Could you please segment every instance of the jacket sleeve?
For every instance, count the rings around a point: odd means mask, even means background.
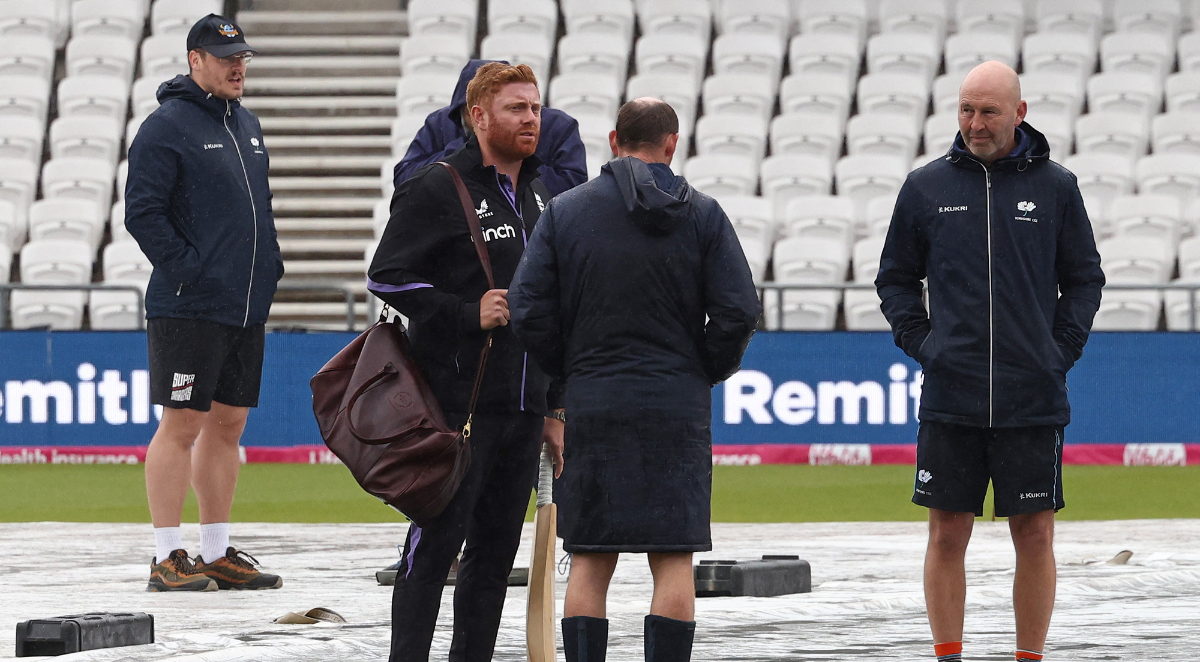
[[[435,277],[439,257],[447,252],[446,246],[454,237],[451,224],[442,222],[447,209],[458,209],[460,204],[456,196],[452,202],[437,193],[438,189],[454,188],[448,174],[431,169],[416,175],[398,188],[393,197],[391,215],[368,271],[368,289],[406,317],[439,329],[456,337],[469,333],[481,333],[478,301],[471,302],[437,287]]]
[[[1101,294],[1105,281],[1089,218],[1076,183],[1072,177],[1070,195],[1057,241],[1056,267],[1060,293],[1056,306],[1053,334],[1070,366],[1080,358],[1101,300]]]
[[[918,205],[911,181],[906,181],[899,194],[885,241],[875,285],[881,302],[881,310],[891,326],[895,342],[907,355],[919,361],[918,352],[931,330],[930,318],[924,305],[922,280],[926,277],[926,262],[929,248],[927,239],[919,227],[913,211]]]
[[[397,188],[424,166],[447,157],[462,147],[465,142],[461,137],[446,143],[442,139],[440,132],[432,125],[436,121],[440,121],[438,112],[430,116],[409,145],[404,157],[394,168],[394,183]]]
[[[178,231],[169,218],[168,213],[172,193],[179,175],[179,155],[172,147],[173,140],[164,122],[152,117],[145,122],[129,149],[129,168],[125,191],[126,213],[126,228],[155,268],[163,271],[173,283],[188,284],[200,279],[202,268],[198,252]]]
[[[705,312],[708,318],[704,328],[703,356],[706,373],[712,386],[722,382],[738,370],[744,353],[756,329],[762,308],[750,269],[740,243],[728,218],[714,201],[714,210],[710,217],[715,221],[710,226],[711,239],[703,257],[702,269]]]
[[[547,161],[539,170],[541,179],[553,197],[587,181],[586,151],[578,130],[578,122],[568,116],[567,130],[554,137],[556,141]]]
[[[555,247],[554,206],[551,202],[537,222],[509,288],[508,299],[512,331],[522,345],[533,357],[540,368],[557,383],[563,378],[565,340],[562,333],[560,298],[560,284]],[[550,408],[555,408],[555,397],[551,397]],[[561,387],[551,387],[551,396],[557,391]]]

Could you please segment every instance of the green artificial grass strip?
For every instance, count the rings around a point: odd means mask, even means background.
[[[712,520],[719,522],[922,521],[927,511],[911,503],[913,467],[888,465],[862,467],[789,465],[765,465],[748,467],[714,467]],[[0,521],[149,522],[142,466],[12,465],[0,467]],[[254,464],[242,466],[233,513],[234,521],[301,522],[400,522],[400,515],[360,490],[344,467],[319,465]],[[1200,467],[1069,466],[1064,468],[1067,508],[1058,514],[1065,519],[1200,518]],[[190,494],[184,512],[184,522],[197,522],[195,500]],[[990,501],[984,511],[990,519]],[[532,500],[527,517],[533,514]]]

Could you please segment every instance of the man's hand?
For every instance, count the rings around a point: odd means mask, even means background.
[[[507,326],[510,316],[507,300],[507,289],[497,289],[486,292],[480,302],[480,329],[485,330],[490,330],[500,326]]]
[[[564,463],[564,442],[565,424],[557,419],[546,417],[544,423],[542,441],[550,450],[555,469],[554,474],[556,479],[561,476]]]

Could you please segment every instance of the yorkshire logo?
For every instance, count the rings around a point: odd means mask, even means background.
[[[259,147],[260,143],[260,142],[257,138],[253,137],[250,140],[251,145],[255,147]]]
[[[1036,223],[1038,219],[1034,218],[1030,218],[1029,215],[1032,211],[1036,209],[1036,204],[1030,201],[1021,201],[1017,203],[1018,211],[1022,212],[1022,216],[1014,217],[1016,221],[1018,220]]]
[[[931,480],[933,476],[929,471],[923,469],[918,472],[917,477],[919,482],[923,484],[927,483]]]
[[[188,374],[174,373],[172,382],[171,401],[184,402],[191,400],[195,379],[195,374]]]
[[[488,209],[488,202],[485,198],[480,204],[479,208],[475,210],[479,218],[486,218],[492,216],[493,212]]]
[[[232,38],[238,36],[239,34],[238,30],[231,24],[222,24],[219,28],[219,33],[224,36]]]
[[[539,213],[544,212],[545,206],[543,201],[538,193],[534,192],[535,201],[539,209]]]

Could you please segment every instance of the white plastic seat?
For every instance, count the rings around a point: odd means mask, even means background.
[[[128,175],[128,159],[120,161],[115,172],[115,186],[117,193],[117,199],[123,202],[127,185]]]
[[[576,118],[578,123],[580,138],[584,145],[587,158],[596,161],[598,166],[608,162],[613,158],[609,137],[611,132],[615,129],[615,117],[609,117],[597,115],[581,115]],[[680,156],[686,152],[686,147],[679,152]],[[683,138],[681,134],[680,140],[682,145]]]
[[[1173,244],[1156,237],[1123,236],[1111,238],[1100,242],[1097,248],[1101,258],[1101,266],[1108,283],[1166,283],[1175,265],[1175,248]]]
[[[775,104],[775,88],[770,79],[763,75],[726,73],[708,77],[704,82],[702,96],[705,115],[714,114],[731,115],[744,114],[753,115],[767,121],[772,115]]]
[[[943,74],[935,79],[932,92],[934,113],[950,113],[957,114],[959,109],[960,93],[961,85],[965,77],[965,73],[958,72]]]
[[[102,268],[105,282],[127,282],[144,283],[148,281],[151,275],[153,267],[149,259],[145,256],[137,242],[132,240],[122,240],[111,243],[105,247],[102,257]]]
[[[966,73],[982,62],[996,60],[1015,68],[1017,63],[1017,47],[1007,35],[999,34],[977,33],[966,32],[953,35],[945,41],[945,54],[946,72],[951,73]]]
[[[778,291],[767,291],[764,319],[767,330],[814,331],[830,331],[834,329],[842,296],[842,289],[819,289],[817,290],[787,290],[783,292],[782,326],[780,326],[780,314],[778,306]]]
[[[1151,290],[1116,290],[1106,289],[1103,293],[1100,305],[1094,318],[1092,326],[1092,331],[1157,331],[1163,300],[1162,292]]]
[[[422,35],[461,40],[469,48],[474,45],[478,15],[478,2],[474,0],[410,0],[407,6],[407,14],[409,35]]]
[[[98,205],[105,207],[111,205],[114,179],[114,168],[108,160],[93,158],[63,158],[49,160],[42,168],[42,190],[45,198],[78,198],[89,200]]]
[[[512,34],[530,36],[540,36],[544,41],[551,42],[555,36],[558,19],[558,4],[553,0],[504,0],[504,2],[488,3],[487,19],[489,35]]]
[[[953,113],[938,113],[930,116],[925,122],[923,136],[923,150],[926,155],[943,155],[947,153],[959,133],[958,115]]]
[[[0,5],[0,38],[6,39],[11,36],[39,36],[55,40],[58,32],[58,11],[55,3],[44,0],[1,0]]]
[[[0,75],[0,118],[19,116],[29,117],[45,123],[47,116],[50,88],[48,80],[38,76],[16,76]]]
[[[140,48],[140,70],[142,78],[152,79],[156,84],[170,79],[179,74],[187,74],[191,71],[188,59],[185,34],[172,33],[168,34],[151,36],[142,41]]]
[[[1036,7],[1037,32],[1042,33],[1062,34],[1067,33],[1081,34],[1096,44],[1103,29],[1104,21],[1104,7],[1101,0],[1038,0]]]
[[[136,61],[136,44],[131,40],[123,37],[109,36],[75,37],[69,41],[66,48],[66,62],[68,76],[79,76],[96,75],[117,77],[127,82],[131,81]]]
[[[52,79],[55,63],[55,42],[52,38],[36,35],[6,36],[0,40],[0,76],[32,76],[40,78],[48,82]]]
[[[93,251],[98,249],[104,228],[104,220],[99,207],[87,200],[59,198],[35,201],[29,208],[29,236],[32,241],[58,239],[66,239],[86,242]]]
[[[780,103],[782,114],[792,113],[811,115],[826,115],[840,122],[844,123],[848,115],[852,95],[840,75],[807,75],[801,74],[787,77],[783,80],[780,90]]]
[[[740,0],[721,3],[716,15],[718,31],[724,36],[738,35],[771,43],[781,52],[791,31],[792,19],[788,0]]]
[[[142,124],[149,115],[137,115],[126,124],[125,133],[125,137],[122,150],[122,157],[127,157],[129,148],[136,137]]]
[[[418,74],[439,74],[452,75],[457,78],[468,60],[470,52],[466,44],[454,39],[447,39],[434,35],[417,35],[406,38],[401,46],[401,68],[403,76]]]
[[[634,3],[630,0],[609,0],[603,3],[597,3],[592,0],[566,0],[563,4],[567,34],[599,34],[620,35],[628,50],[632,42],[634,19]]]
[[[627,75],[630,48],[623,37],[606,34],[584,33],[582,34],[568,34],[559,41],[557,56],[557,64],[560,74],[578,74],[607,75],[616,79],[619,85],[623,85]]]
[[[857,101],[859,114],[895,114],[907,116],[915,127],[919,125],[926,116],[929,103],[929,88],[928,81],[920,76],[908,74],[869,74],[859,79]]]
[[[751,270],[755,283],[763,279],[775,237],[775,219],[770,201],[757,196],[724,196],[716,200],[730,220]]]
[[[838,76],[842,81],[842,85],[848,93],[852,91],[859,72],[862,47],[857,37],[847,34],[808,33],[795,36],[790,42],[788,59],[792,77],[804,75]]]
[[[1074,128],[1068,116],[1063,115],[1034,113],[1029,112],[1024,121],[1043,134],[1049,146],[1051,159],[1059,159],[1072,153],[1072,149],[1074,133]]]
[[[49,132],[49,145],[52,159],[57,159],[77,157],[103,159],[115,164],[119,155],[124,125],[108,117],[92,116],[75,116],[71,117],[60,117],[51,124]]]
[[[861,217],[864,213],[868,202],[873,198],[896,193],[904,182],[910,170],[908,161],[899,157],[875,154],[848,155],[839,160],[835,166],[835,177],[836,189],[839,196],[848,196],[855,201],[857,214]]]
[[[832,116],[795,113],[785,113],[774,118],[770,125],[770,142],[772,154],[798,156],[807,155],[818,156],[831,165],[840,155],[843,138],[844,122]]]
[[[1193,70],[1174,74],[1167,78],[1165,84],[1166,105],[1168,112],[1200,112],[1200,70]]]
[[[712,9],[706,0],[655,0],[639,7],[638,20],[642,35],[685,35],[706,44],[711,40],[712,20]]]
[[[947,12],[947,5],[943,2],[924,0],[883,0],[880,4],[880,27],[882,32],[905,32],[931,35],[940,43],[946,34]]]
[[[1183,35],[1178,42],[1178,58],[1180,71],[1195,71],[1200,70],[1200,30]]]
[[[845,290],[843,304],[846,329],[850,331],[890,331],[890,325],[881,310],[881,302],[876,291],[872,290]]]
[[[1160,111],[1163,93],[1160,79],[1151,74],[1139,73],[1110,73],[1106,72],[1092,76],[1087,83],[1089,112],[1121,112],[1141,115],[1148,120]]]
[[[878,273],[881,256],[885,241],[885,237],[881,235],[874,235],[855,242],[852,249],[852,270],[854,282],[868,284],[873,283]]]
[[[1025,32],[1025,8],[1022,0],[958,0],[956,8],[956,23],[959,34],[969,33],[982,34],[999,34],[1008,38],[1015,48],[1019,43]]]
[[[686,160],[683,170],[685,177],[691,186],[713,197],[736,195],[753,195],[758,187],[758,171],[754,159],[746,156],[722,154],[699,155]]]
[[[723,35],[714,40],[712,56],[714,72],[719,75],[760,76],[772,83],[772,92],[777,88],[781,76],[783,57],[783,41],[776,42],[771,38],[752,34],[736,33]]]
[[[666,102],[676,111],[682,131],[685,126],[689,134],[694,126],[698,95],[693,78],[687,75],[671,74],[639,74],[629,78],[626,88],[626,100],[647,97],[657,98]]]
[[[1100,51],[1102,70],[1106,72],[1122,72],[1150,74],[1160,80],[1168,74],[1173,67],[1174,61],[1174,52],[1173,43],[1161,35],[1149,33],[1113,33],[1104,37],[1101,42]]]
[[[0,284],[5,284],[9,283],[13,256],[8,247],[0,242]]]
[[[390,217],[390,207],[391,199],[384,198],[377,201],[373,206],[372,221],[374,236],[376,240],[381,239]]]
[[[907,162],[915,158],[920,137],[920,130],[914,127],[909,116],[880,113],[881,114],[860,114],[851,118],[847,125],[846,134],[847,151],[849,155],[883,155],[897,157]]]
[[[584,115],[598,115],[614,121],[621,103],[621,90],[619,82],[615,77],[603,74],[566,74],[555,77],[549,84],[549,105],[577,118]]]
[[[386,199],[391,199],[395,191],[395,168],[398,164],[401,158],[395,156],[381,163],[379,174],[379,181],[382,197]]]
[[[832,168],[830,162],[821,156],[808,155],[790,156],[777,156],[766,158],[760,168],[760,180],[763,197],[771,201],[777,218],[782,219],[790,201],[807,196],[828,196],[832,188]]]
[[[1168,331],[1195,331],[1200,330],[1200,290],[1169,290],[1165,293],[1164,310]],[[1200,278],[1186,278],[1182,276],[1172,284],[1183,284],[1200,285]]]
[[[869,15],[865,0],[806,0],[800,4],[797,14],[801,34],[843,35],[855,38],[860,55],[866,35]]]
[[[849,246],[854,242],[857,215],[854,202],[848,198],[821,194],[793,197],[787,204],[781,217],[783,233],[789,237],[823,238],[837,240],[840,245]]]
[[[844,284],[849,264],[849,244],[841,239],[824,236],[810,236],[785,237],[776,242],[773,254],[775,281],[814,284]]]
[[[13,329],[28,329],[49,328],[53,330],[67,331],[80,329],[86,296],[85,291],[56,291],[16,290],[11,293],[10,305],[11,321]]]
[[[1058,33],[1040,32],[1026,36],[1022,50],[1023,67],[1025,74],[1038,73],[1052,73],[1070,75],[1082,81],[1096,71],[1097,49],[1095,42],[1086,35],[1071,33]]]
[[[72,285],[89,283],[91,279],[94,252],[85,241],[65,239],[30,241],[20,251],[21,260],[20,273],[22,282],[33,284],[53,284]]]
[[[141,78],[133,83],[130,102],[134,116],[145,116],[157,109],[160,104],[157,98],[157,92],[162,83],[151,78]]]
[[[145,19],[145,10],[141,0],[74,0],[71,10],[72,32],[73,38],[84,36],[115,36],[133,40],[140,40]]]
[[[1114,153],[1135,159],[1146,154],[1149,146],[1149,126],[1143,115],[1137,114],[1106,112],[1096,112],[1080,117],[1075,124],[1076,151],[1081,154],[1100,152]]]
[[[1154,193],[1175,196],[1185,203],[1200,195],[1200,155],[1171,153],[1169,154],[1155,154],[1144,157],[1137,162],[1136,175],[1139,193],[1145,194]]]
[[[0,283],[7,283],[9,278],[9,268],[11,264],[11,257],[14,246],[24,243],[25,222],[18,222],[15,205],[6,200],[0,198]],[[9,262],[1,262],[6,259]]]
[[[1153,120],[1151,127],[1151,132],[1153,140],[1153,149],[1156,154],[1175,153],[1200,154],[1200,117],[1192,113],[1174,112],[1160,115]]]
[[[1076,75],[1047,72],[1033,72],[1020,76],[1022,94],[1031,112],[1065,115],[1072,121],[1078,117],[1082,111],[1084,96],[1082,80]]]
[[[41,121],[31,117],[19,116],[11,116],[3,119],[0,123],[0,159],[24,159],[32,164],[41,162],[45,129]]]
[[[1094,154],[1090,155],[1074,155],[1060,162],[1076,176],[1078,186],[1085,200],[1096,204],[1089,204],[1087,208],[1094,225],[1098,219],[1103,220],[1108,218],[1108,209],[1114,199],[1119,195],[1132,193],[1134,189],[1134,162],[1127,158],[1112,154]]]
[[[1115,236],[1148,237],[1160,239],[1174,245],[1178,243],[1183,230],[1182,207],[1179,199],[1172,196],[1162,195],[1141,195],[1137,196],[1120,196],[1112,202],[1110,214]]]
[[[896,33],[886,33],[873,36],[867,43],[867,68],[870,73],[899,73],[919,76],[931,83],[939,68],[941,57],[941,45],[928,35]]]
[[[635,52],[638,73],[684,74],[690,76],[698,90],[704,76],[707,60],[708,43],[691,34],[674,34],[661,33],[644,35],[637,41]]]
[[[69,76],[61,81],[58,88],[58,111],[60,117],[99,116],[121,123],[126,121],[129,98],[129,82],[121,78],[110,76],[88,76]]]
[[[896,204],[898,194],[892,194],[874,198],[870,200],[866,208],[865,215],[859,228],[858,236],[862,237],[873,236],[886,236]]]
[[[1200,279],[1200,236],[1194,236],[1183,240],[1178,246],[1178,262],[1180,279],[1194,282]]]
[[[408,76],[401,76],[397,84],[397,112],[399,116],[415,115],[424,118],[431,112],[450,105],[458,77],[444,74],[415,74]]]
[[[38,183],[38,169],[34,162],[23,158],[0,158],[0,201],[8,202],[13,206],[17,222],[20,241],[24,241],[27,213],[28,208],[32,201],[36,192]]]
[[[1180,32],[1181,16],[1180,0],[1116,0],[1113,10],[1113,22],[1117,31],[1127,33],[1146,33],[1162,36],[1172,43],[1178,38]]]
[[[526,33],[512,32],[510,33],[491,34],[484,38],[480,47],[481,58],[492,60],[504,60],[514,64],[525,64],[531,68],[540,84],[541,90],[544,96],[547,90],[546,83],[549,79],[550,65],[553,54],[553,42],[535,33]]]
[[[90,328],[94,330],[133,330],[141,328],[145,313],[138,304],[138,297],[134,292],[123,290],[91,290],[88,295],[88,304]],[[115,286],[132,286],[141,290],[144,306],[144,296],[148,283],[104,280],[101,284]]]
[[[197,21],[210,13],[220,15],[223,11],[223,3],[219,0],[155,0],[151,7],[151,22],[152,34],[157,35],[176,33],[186,35]]]
[[[714,154],[750,156],[757,163],[765,154],[767,127],[765,120],[749,115],[705,115],[697,121],[695,137],[697,155]]]
[[[112,243],[123,241],[133,239],[125,226],[125,205],[123,201],[118,201],[113,203],[110,211],[108,224],[111,235]]]

